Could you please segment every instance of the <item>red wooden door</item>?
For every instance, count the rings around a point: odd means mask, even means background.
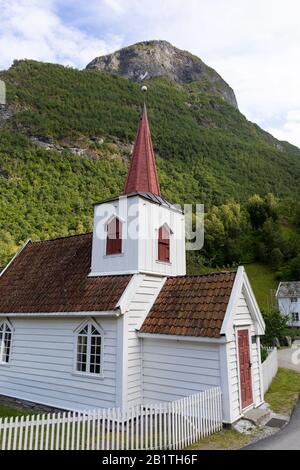
[[[251,367],[251,363],[249,343],[249,337],[248,330],[238,330],[238,341],[240,373],[241,398],[242,400],[242,409],[243,409],[249,406],[253,403],[252,386]]]

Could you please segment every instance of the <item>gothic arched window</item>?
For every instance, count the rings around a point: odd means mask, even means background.
[[[10,325],[5,321],[5,322],[0,323],[0,363],[9,363],[11,349],[12,335],[12,330]]]
[[[94,322],[90,321],[77,331],[77,346],[76,369],[77,372],[85,373],[90,374],[102,374],[102,334],[100,330]]]

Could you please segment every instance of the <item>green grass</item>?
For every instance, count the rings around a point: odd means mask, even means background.
[[[300,393],[300,374],[294,371],[289,370],[280,368],[270,388],[265,396],[265,400],[271,407],[274,412],[278,413],[287,414],[291,412],[293,408],[297,401],[298,397]]]
[[[225,429],[220,432],[206,438],[190,446],[187,450],[213,450],[234,449],[238,449],[248,444],[252,436],[242,434],[232,429]]]
[[[278,281],[276,280],[274,271],[268,266],[260,263],[251,263],[253,264],[246,265],[245,268],[256,297],[258,303],[260,308],[265,312],[269,312],[272,305],[272,300],[271,291],[277,289],[278,285]]]
[[[27,408],[9,406],[3,405],[0,402],[0,418],[2,418],[9,417],[7,418],[28,415],[36,414],[38,413],[32,411]]]
[[[265,396],[265,401],[270,405],[272,410],[277,413],[290,414],[297,401],[300,391],[300,374],[296,372],[280,368],[269,390]],[[187,449],[190,450],[211,450],[234,449],[239,449],[250,443],[254,435],[244,435],[232,429],[225,429],[220,432],[206,438],[194,444]]]

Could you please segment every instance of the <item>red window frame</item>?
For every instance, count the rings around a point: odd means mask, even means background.
[[[122,252],[122,223],[116,216],[114,219],[110,221],[107,225],[107,236],[106,251],[106,255],[108,256],[116,254],[121,254]]]
[[[168,229],[164,226],[163,226],[159,228],[158,241],[158,260],[164,262],[170,262],[170,233]]]

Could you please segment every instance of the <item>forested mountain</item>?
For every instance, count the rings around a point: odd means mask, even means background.
[[[20,244],[30,237],[36,239],[89,231],[92,226],[92,204],[122,191],[138,123],[142,100],[140,77],[134,76],[132,81],[123,73],[119,75],[117,69],[101,71],[96,67],[80,71],[58,65],[25,60],[15,62],[9,70],[0,72],[0,79],[5,81],[7,88],[7,105],[0,110],[0,265],[6,262]],[[297,237],[297,211],[291,211],[291,205],[296,207],[300,181],[300,150],[288,143],[280,142],[246,119],[222,92],[228,95],[230,88],[214,71],[206,66],[205,77],[191,73],[188,80],[178,80],[170,74],[147,76],[148,111],[163,195],[172,202],[187,203],[205,203],[207,211],[207,239],[205,249],[189,259],[190,270],[197,270],[199,265],[222,266],[266,257],[270,263],[270,250],[279,249],[277,270],[296,257],[297,250],[281,246],[277,239],[264,248],[266,235],[259,232],[267,222],[274,225],[269,231],[281,237],[281,228],[275,224],[284,219],[286,237]],[[259,223],[251,221],[253,206],[264,214]],[[130,65],[134,60],[134,54],[130,54]]]

